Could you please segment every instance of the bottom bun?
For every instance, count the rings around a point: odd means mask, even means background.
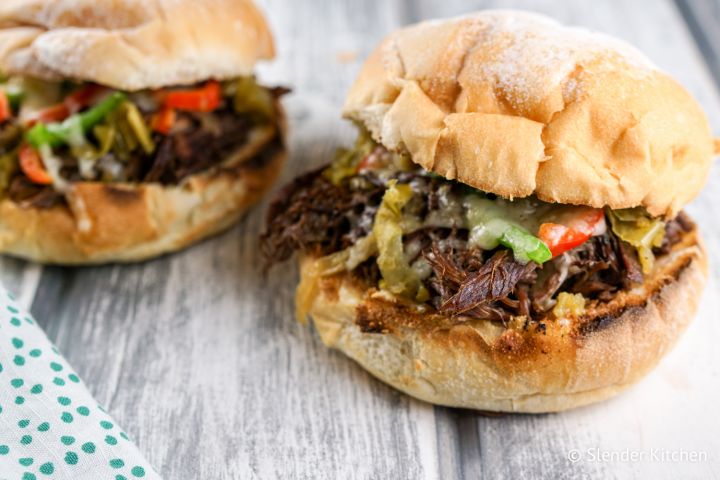
[[[580,319],[551,319],[540,322],[527,322],[520,317],[506,326],[488,321],[448,317],[394,301],[384,293],[361,284],[348,274],[326,277],[318,277],[315,259],[305,257],[301,261],[301,280],[297,296],[298,314],[303,319],[310,315],[324,343],[345,353],[379,379],[412,396],[434,404],[490,411],[539,413],[566,410],[606,399],[629,387],[648,373],[671,348],[693,317],[707,274],[707,259],[696,231],[686,234],[669,254],[660,257],[642,285],[620,293],[611,301],[591,305]]]
[[[133,184],[82,182],[74,184],[66,195],[67,203],[49,208],[26,207],[7,198],[0,201],[0,252],[40,262],[66,265],[138,261],[180,249],[229,227],[270,188],[280,170],[286,156],[282,141],[273,127],[272,132],[276,139],[268,143],[266,132],[257,132],[264,140],[246,145],[232,155],[218,167],[189,177],[180,184],[171,186],[154,183]],[[252,145],[260,145],[259,150]]]

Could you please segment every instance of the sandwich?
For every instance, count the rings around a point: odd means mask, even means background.
[[[424,22],[390,34],[370,56],[350,90],[342,113],[359,127],[356,145],[339,153],[331,164],[302,175],[281,190],[271,204],[260,246],[270,265],[298,253],[301,277],[296,296],[298,320],[312,319],[324,343],[345,353],[379,379],[408,394],[434,404],[499,412],[555,412],[606,399],[638,381],[668,352],[693,317],[707,274],[707,260],[695,223],[681,210],[703,187],[715,150],[706,116],[690,94],[632,47],[604,35],[562,26],[549,18],[521,12],[490,11],[448,20]]]
[[[287,90],[262,86],[252,74],[256,62],[274,57],[273,39],[267,23],[251,0],[210,0],[206,2],[158,0],[95,1],[91,0],[3,0],[0,5],[0,246],[0,252],[41,262],[67,264],[138,261],[182,248],[228,227],[271,186],[285,158],[284,115],[278,99]]]

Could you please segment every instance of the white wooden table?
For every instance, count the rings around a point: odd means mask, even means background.
[[[555,415],[486,417],[470,412],[431,407],[402,395],[379,383],[343,356],[324,348],[313,330],[294,323],[292,300],[298,272],[293,264],[274,269],[266,280],[261,276],[257,242],[266,202],[253,211],[234,230],[181,253],[138,265],[78,269],[44,268],[11,259],[0,259],[0,277],[26,303],[79,372],[167,479],[382,478],[720,478],[720,262],[720,165],[715,165],[709,185],[689,209],[702,227],[712,258],[712,277],[697,318],[675,351],[638,387],[604,404]],[[291,159],[281,178],[286,181],[299,172],[328,160],[337,146],[351,142],[353,129],[338,118],[343,97],[362,61],[383,35],[399,26],[425,18],[450,16],[482,8],[525,8],[550,14],[563,22],[588,26],[629,40],[690,89],[705,107],[716,131],[720,135],[720,99],[718,95],[720,36],[720,4],[695,0],[598,1],[522,0],[491,1],[445,0],[263,0],[262,4],[277,34],[278,60],[260,70],[265,82],[292,86],[294,93],[285,99],[291,122]],[[697,462],[683,461],[683,451],[706,455]],[[664,451],[677,455],[663,462],[656,457]],[[644,457],[638,462],[621,456],[634,452]],[[572,450],[580,453],[579,462],[569,459]]]

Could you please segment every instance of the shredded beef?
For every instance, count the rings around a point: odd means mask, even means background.
[[[468,269],[455,263],[450,257],[443,254],[435,245],[425,257],[433,268],[435,281],[431,283],[439,294],[436,300],[436,307],[440,312],[454,316],[464,314],[472,316],[495,317],[504,318],[502,306],[495,304],[496,300],[515,308],[519,308],[519,302],[513,300],[508,297],[514,290],[519,281],[530,274],[536,267],[535,263],[522,264],[514,260],[507,250],[499,250],[483,263],[481,259],[482,253],[478,250],[466,250],[471,258],[466,262]]]
[[[312,251],[323,255],[343,249],[369,233],[376,209],[382,198],[384,187],[370,181],[350,187],[349,185],[336,186],[320,174],[321,168],[298,177],[282,189],[271,204],[267,214],[267,228],[261,239],[262,252],[268,261],[277,262],[288,260],[295,250]]]
[[[673,220],[667,223],[663,242],[660,247],[653,249],[653,252],[657,255],[668,254],[673,245],[679,242],[683,234],[693,230],[693,223],[686,213],[681,211]]]
[[[600,235],[540,266],[532,262],[525,264],[517,262],[509,251],[503,248],[487,251],[467,246],[468,230],[452,227],[424,227],[404,236],[407,253],[409,245],[413,245],[411,263],[421,257],[429,264],[432,273],[422,281],[430,293],[429,303],[438,311],[447,315],[480,318],[504,322],[513,316],[524,315],[530,318],[540,318],[553,308],[557,294],[562,291],[583,294],[587,299],[609,300],[619,291],[644,280],[635,249],[618,238],[611,229]],[[384,191],[384,185],[370,172],[345,179],[341,185],[335,185],[322,176],[322,169],[318,169],[297,178],[278,193],[267,214],[267,228],[261,237],[261,249],[268,265],[287,260],[297,250],[323,255],[342,250],[369,233]],[[420,192],[404,208],[421,218],[437,208],[447,189],[463,189],[462,185],[415,173],[404,172],[396,176],[399,182],[412,184],[414,192]],[[693,223],[683,213],[667,224],[665,242],[655,253],[665,253],[682,238],[682,233],[692,230]],[[377,285],[380,275],[375,259],[371,258],[356,268],[353,274],[370,285]]]
[[[621,241],[618,238],[613,236],[616,243],[620,258],[625,269],[624,283],[623,286],[627,286],[628,282],[639,283],[643,281],[642,267],[640,265],[637,253],[628,243]]]
[[[39,208],[50,208],[64,202],[64,196],[54,189],[47,186],[40,185],[33,183],[23,176],[14,177],[9,186],[8,195],[14,201],[24,205],[28,205]]]
[[[554,259],[543,267],[541,277],[531,290],[531,299],[534,312],[541,313],[550,309],[554,304],[553,298],[560,290],[583,294],[586,298],[598,298],[602,300],[608,300],[620,289],[629,287],[632,283],[638,283],[643,281],[642,271],[634,249],[620,240],[609,231],[602,235],[593,237],[582,245]]]
[[[176,127],[169,135],[153,134],[156,149],[150,156],[138,149],[122,162],[124,166],[122,180],[128,182],[157,182],[166,185],[176,185],[189,176],[218,165],[247,141],[247,136],[255,121],[249,114],[238,114],[228,99],[224,99],[220,107],[213,112],[199,113],[184,111],[177,111]],[[19,174],[12,179],[8,193],[13,201],[40,208],[47,208],[65,201],[63,196],[52,187],[33,184],[24,175]],[[77,162],[67,149],[54,152],[62,162],[61,175],[69,181],[82,181]],[[243,164],[243,168],[258,168],[264,165],[278,149],[280,140],[278,135],[254,157]],[[277,87],[268,89],[275,98],[288,93],[287,89]],[[0,139],[12,133],[12,125],[0,127]],[[153,112],[143,112],[146,122],[150,123]]]
[[[231,152],[245,143],[252,121],[249,116],[236,114],[230,106],[213,113],[213,125],[209,126],[203,123],[201,115],[188,112],[184,112],[186,128],[166,136],[155,133],[154,139],[158,147],[154,156],[143,158],[141,164],[147,167],[140,173],[139,180],[145,182],[159,182],[165,184],[176,184],[191,175],[207,169],[226,159]]]

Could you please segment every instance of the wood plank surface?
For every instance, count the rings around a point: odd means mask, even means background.
[[[558,415],[485,417],[473,412],[436,408],[406,397],[375,380],[346,358],[323,347],[314,331],[293,321],[292,302],[298,271],[289,263],[262,277],[257,241],[267,200],[232,230],[183,252],[138,265],[76,269],[53,267],[41,269],[10,258],[0,260],[1,279],[27,302],[49,334],[94,391],[167,479],[382,478],[720,478],[720,419],[708,413],[720,402],[720,350],[714,347],[720,301],[720,226],[716,220],[720,199],[720,172],[716,163],[709,186],[689,210],[700,222],[713,257],[711,282],[699,316],[679,346],[649,378],[623,396],[604,404]],[[285,102],[289,113],[291,158],[282,175],[281,183],[309,168],[328,161],[336,147],[351,142],[354,129],[338,118],[343,97],[366,55],[388,31],[420,19],[455,15],[481,8],[525,8],[550,14],[564,22],[589,26],[629,40],[690,89],[704,105],[716,132],[720,132],[720,103],[716,87],[678,7],[670,1],[564,2],[560,0],[520,0],[502,1],[264,0],[259,2],[271,20],[279,49],[277,62],[259,69],[263,81],[293,87]],[[707,462],[598,462],[586,457],[590,448],[609,450],[692,449],[712,452]],[[586,458],[570,463],[568,451],[580,450]]]
[[[716,84],[720,86],[720,0],[676,0],[676,3],[695,39],[698,46],[704,56],[705,60],[714,76]]]

